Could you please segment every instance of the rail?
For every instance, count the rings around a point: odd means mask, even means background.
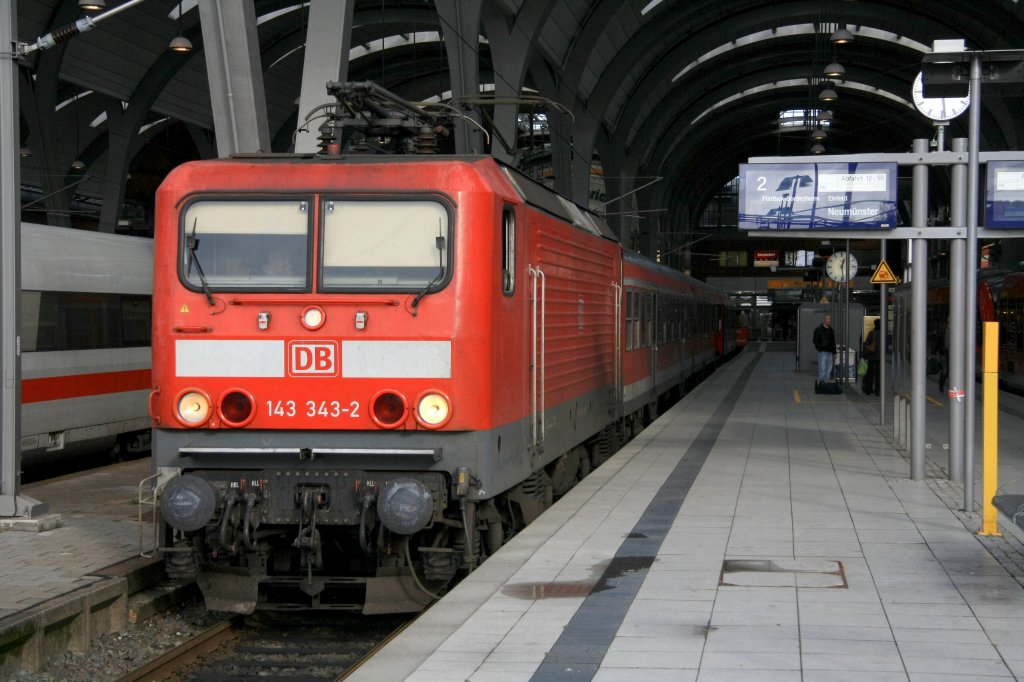
[[[219,623],[141,667],[119,678],[118,682],[136,682],[142,680],[174,679],[177,672],[196,661],[202,656],[215,650],[238,636],[236,627],[242,620],[240,616]]]

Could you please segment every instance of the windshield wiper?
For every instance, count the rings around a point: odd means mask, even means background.
[[[190,254],[190,258],[188,270],[186,276],[191,274],[193,263],[195,266],[203,291],[210,306],[214,307],[215,303],[211,294],[204,272],[200,263],[196,252],[199,245],[199,239],[196,237],[197,217],[194,221],[191,234],[186,237],[186,244]]]
[[[439,253],[439,272],[414,298],[409,306],[415,310],[424,296],[429,293],[431,289],[442,281],[445,275],[444,259],[445,247],[445,236],[436,236],[435,243]]]

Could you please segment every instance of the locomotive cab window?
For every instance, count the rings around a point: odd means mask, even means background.
[[[332,200],[324,200],[322,210],[322,248],[321,289],[325,291],[338,290],[417,291],[428,293],[442,288],[450,276],[451,222],[448,210],[439,201],[394,199],[372,200]]]
[[[183,280],[194,290],[303,290],[308,288],[309,201],[297,199],[279,200],[263,199],[197,200],[188,205],[183,215],[181,247],[181,272]]]

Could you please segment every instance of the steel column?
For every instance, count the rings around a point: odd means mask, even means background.
[[[479,98],[479,40],[481,21],[481,0],[436,0],[435,5],[441,23],[445,49],[449,66],[452,98],[468,98],[472,100]],[[475,109],[464,106],[465,115],[454,123],[456,154],[481,154],[484,148],[483,135],[478,114]]]
[[[949,316],[947,332],[948,373],[947,382],[950,398],[948,402],[949,420],[949,448],[948,465],[950,481],[964,482],[964,402],[958,392],[964,390],[964,348],[966,329],[965,308],[965,280],[975,276],[973,269],[968,269],[965,259],[965,239],[951,239],[949,267],[950,279],[949,302]],[[965,195],[967,167],[962,164],[955,164],[951,170],[951,225],[966,226],[966,208]],[[967,148],[967,139],[955,138],[952,142],[953,150],[965,152]]]
[[[270,138],[254,4],[251,0],[219,0],[215,2],[199,2],[199,8],[218,154],[222,158],[241,152],[271,151]]]
[[[887,364],[887,338],[889,325],[888,320],[888,285],[883,283],[880,287],[880,323],[878,333],[876,337],[876,348],[878,364],[878,373],[876,390],[880,399],[879,412],[880,425],[884,427],[886,420],[885,412],[886,408]],[[880,239],[880,263],[885,261],[887,240]]]
[[[20,398],[21,368],[19,326],[20,322],[20,141],[17,58],[12,49],[17,39],[17,13],[14,0],[0,0],[0,71],[0,338],[0,351],[2,355],[2,385],[0,389],[0,517],[34,516],[47,512],[47,505],[18,494],[20,482]]]
[[[911,432],[910,436],[911,480],[923,480],[925,476],[925,419],[927,335],[926,331],[927,283],[927,239],[913,239],[912,243],[913,257],[911,291],[911,389],[910,393],[911,407]],[[918,164],[913,167],[912,206],[912,227],[922,227],[927,224],[928,206],[928,165]],[[925,154],[928,150],[928,139],[915,139],[912,146],[915,152]]]
[[[969,513],[974,511],[974,479],[975,403],[976,362],[977,282],[976,274],[977,260],[978,199],[981,94],[981,56],[975,53],[971,58],[970,70],[969,147],[966,212],[967,216],[966,261],[965,271],[971,275],[965,277],[964,316],[965,323],[964,346],[964,386],[965,396],[964,429],[964,510]]]
[[[315,117],[307,123],[304,118],[320,104],[333,101],[326,93],[326,83],[332,81],[343,82],[348,80],[349,57],[355,0],[310,0],[298,115],[298,121],[294,149],[298,153],[314,153],[318,151],[318,137],[320,118]]]

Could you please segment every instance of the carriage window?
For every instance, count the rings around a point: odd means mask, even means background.
[[[150,342],[151,316],[151,297],[139,295],[81,292],[23,291],[21,297],[21,318],[22,326],[21,349],[26,352],[81,350],[148,346]]]
[[[655,344],[654,331],[654,297],[653,293],[646,293],[644,296],[644,324],[642,345],[649,348]]]
[[[283,200],[251,199],[247,200],[201,200],[188,205],[183,216],[183,233],[181,241],[182,278],[195,289],[227,290],[253,289],[266,290],[302,290],[308,287],[309,201],[296,199]]]
[[[451,246],[449,213],[440,202],[429,200],[328,200],[323,203],[322,289],[432,291],[442,286],[449,275],[449,255]]]

